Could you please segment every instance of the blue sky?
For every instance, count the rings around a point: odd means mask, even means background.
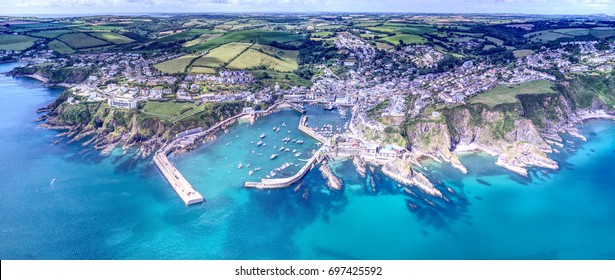
[[[357,0],[0,0],[0,14],[88,14],[111,13],[166,12],[315,12],[416,12],[471,13],[524,13],[547,14],[579,14],[602,13],[615,15],[615,0],[488,0],[484,1],[474,0],[385,0],[379,1]]]

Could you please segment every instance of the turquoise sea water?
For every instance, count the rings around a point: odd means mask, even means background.
[[[298,189],[268,190],[244,189],[242,183],[265,175],[285,162],[302,163],[294,155],[274,149],[286,135],[293,139],[303,139],[305,144],[287,144],[305,154],[316,147],[314,142],[296,130],[299,113],[284,111],[259,120],[252,125],[244,124],[232,127],[228,133],[190,153],[172,158],[178,168],[206,199],[204,204],[186,207],[149,160],[139,160],[117,152],[105,158],[81,142],[52,144],[59,132],[36,128],[36,109],[50,102],[60,93],[61,89],[49,89],[30,79],[0,76],[0,182],[0,259],[615,259],[615,168],[615,122],[596,120],[580,126],[581,132],[589,138],[587,144],[571,137],[562,152],[552,156],[560,163],[561,169],[552,173],[533,169],[529,178],[523,178],[494,165],[494,159],[484,155],[468,155],[461,158],[470,171],[466,176],[445,165],[426,163],[427,172],[451,201],[424,197],[415,189],[416,196],[409,195],[376,169],[368,172],[368,179],[359,178],[350,162],[333,162],[333,170],[346,182],[343,192],[328,191],[317,169],[309,172]],[[310,108],[312,120],[328,118],[335,120],[337,113]],[[264,131],[266,147],[257,147],[254,143]],[[289,126],[276,133],[272,131],[272,126],[280,126],[283,121]],[[9,70],[14,64],[0,65],[0,73]],[[247,172],[256,167],[263,168],[251,176]],[[278,159],[269,160],[269,154],[279,153]],[[408,202],[420,207],[415,210],[409,207]],[[455,195],[446,191],[445,187],[453,188]],[[281,172],[293,172],[294,165]]]

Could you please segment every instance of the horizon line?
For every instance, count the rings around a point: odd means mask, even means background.
[[[216,12],[112,12],[90,13],[69,12],[65,13],[14,13],[0,14],[0,17],[34,17],[50,15],[61,16],[110,16],[133,15],[197,15],[220,14],[286,14],[290,15],[313,14],[337,14],[348,15],[355,14],[378,15],[386,14],[391,15],[478,15],[514,16],[600,16],[615,17],[615,14],[599,13],[526,13],[518,12],[512,13],[496,12],[492,13],[478,12],[372,12],[366,12],[356,11],[352,12],[346,11],[218,11]]]

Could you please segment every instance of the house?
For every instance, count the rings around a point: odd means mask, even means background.
[[[120,97],[114,97],[108,99],[108,104],[113,107],[121,108],[126,109],[136,109],[137,107],[137,103],[135,99],[134,98]]]

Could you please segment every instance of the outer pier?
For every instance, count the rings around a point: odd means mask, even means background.
[[[307,172],[313,168],[316,163],[322,160],[323,151],[326,147],[322,146],[295,175],[289,177],[283,178],[268,179],[264,178],[259,182],[245,182],[244,187],[260,188],[265,189],[271,189],[282,188],[287,187],[301,179]]]
[[[184,202],[187,205],[203,202],[204,200],[203,198],[192,186],[175,167],[168,159],[165,153],[159,150],[154,157],[154,162],[161,172],[171,185],[176,192]]]

